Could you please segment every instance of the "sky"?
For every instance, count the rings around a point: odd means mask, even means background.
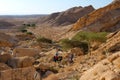
[[[51,14],[51,13],[63,11],[70,8],[77,6],[82,6],[84,7],[89,5],[93,5],[93,7],[97,9],[101,7],[103,7],[112,2],[112,0],[0,0],[0,15],[25,15],[29,14],[27,15],[34,14]]]

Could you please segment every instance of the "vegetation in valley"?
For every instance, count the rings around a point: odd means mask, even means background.
[[[44,37],[39,36],[37,39],[37,42],[42,43],[40,42],[47,43],[52,43],[52,40]]]
[[[100,42],[101,43],[106,42],[107,37],[106,39],[107,33],[105,32],[100,32],[96,33],[92,32],[84,32],[82,31],[78,33],[71,39],[62,39],[60,42],[60,43],[62,46],[64,50],[76,47],[82,48],[84,52],[90,52],[90,50],[92,43],[96,42]]]

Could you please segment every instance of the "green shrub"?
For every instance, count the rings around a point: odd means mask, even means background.
[[[30,35],[34,35],[33,34],[32,32],[26,32],[26,34]]]
[[[20,31],[24,33],[28,32],[27,31],[26,29],[21,29]]]
[[[44,37],[38,37],[37,40],[37,42],[41,43],[39,42],[48,43],[52,43],[52,40]]]
[[[67,39],[62,39],[60,42],[61,46],[62,44],[63,50],[65,50],[76,47],[82,48],[85,53],[88,52],[90,52],[90,47],[93,41],[94,42],[105,42],[107,38],[106,37],[107,33],[105,32],[93,33],[95,32],[82,32],[84,31],[80,32],[74,36],[71,40]]]
[[[82,49],[83,49],[83,50],[85,54],[88,50],[88,43],[79,41],[77,40],[72,40],[66,39],[62,39],[60,42],[60,43],[62,46],[63,50],[66,50],[71,48],[78,47]]]
[[[105,32],[100,32],[96,33],[92,32],[84,32],[82,31],[77,34],[72,38],[73,40],[82,41],[88,41],[86,42],[90,41],[90,42],[94,41],[105,42],[107,38],[106,39],[107,33]]]
[[[100,43],[106,42],[107,38],[106,39],[107,33],[105,32],[100,32],[96,33],[92,32],[84,32],[82,31],[80,32],[73,37],[72,40],[80,41],[84,42],[84,41],[88,43],[88,51],[91,53],[90,49],[92,42],[102,42]]]
[[[64,51],[65,50],[72,48],[71,41],[68,39],[62,39],[60,42],[61,45]]]
[[[37,25],[33,23],[33,24],[30,25],[33,27],[35,27]]]

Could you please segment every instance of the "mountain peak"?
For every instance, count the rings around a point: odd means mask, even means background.
[[[66,11],[54,13],[46,17],[42,20],[39,22],[43,23],[47,23],[53,26],[67,25],[75,23],[79,18],[85,15],[86,15],[91,12],[95,10],[91,5],[90,6],[84,7],[78,6],[80,7],[74,7],[66,10]]]

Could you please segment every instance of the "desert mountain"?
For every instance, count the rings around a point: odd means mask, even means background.
[[[84,7],[78,6],[80,7],[74,7],[62,12],[54,13],[39,20],[41,21],[38,22],[42,23],[46,23],[51,25],[54,26],[67,25],[75,23],[80,17],[84,16],[93,11],[94,11],[94,8],[90,5],[91,6]]]
[[[74,25],[72,29],[73,30],[77,30],[81,29],[93,31],[97,32],[100,31],[108,31],[112,32],[117,30],[120,29],[120,0],[116,0],[110,4],[109,5],[94,11],[85,16],[84,16],[77,21]]]

